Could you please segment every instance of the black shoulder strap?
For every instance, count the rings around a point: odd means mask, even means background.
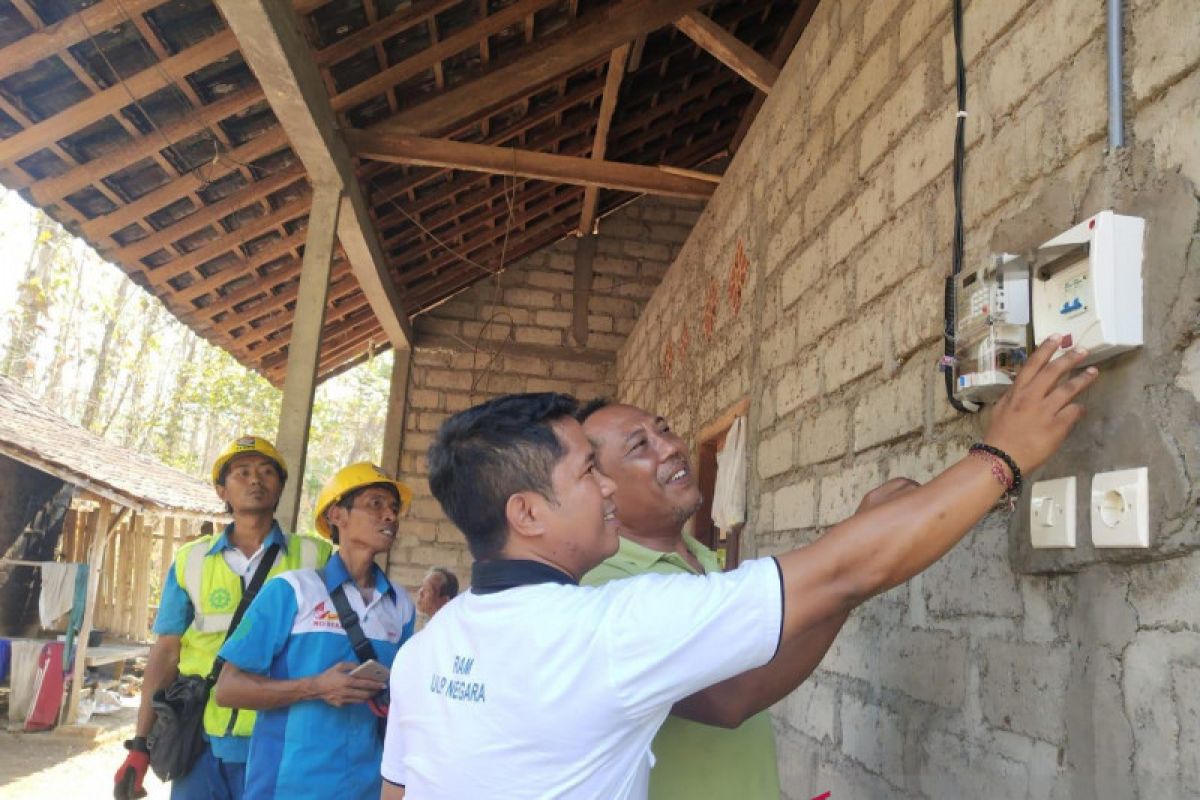
[[[240,601],[235,611],[230,625],[227,630],[223,641],[228,640],[239,624],[246,610],[260,590],[275,562],[280,546],[277,542],[271,545],[264,554],[250,582],[245,588]],[[218,657],[214,662],[212,669],[208,677],[210,685],[215,684],[225,661]]]
[[[360,662],[364,662],[376,658],[376,654],[372,645],[361,628],[358,616],[352,609],[346,596],[343,584],[334,589],[330,594],[331,598],[339,616],[342,627],[346,632],[354,651]]]

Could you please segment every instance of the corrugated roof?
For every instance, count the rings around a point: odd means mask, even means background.
[[[0,452],[13,458],[78,485],[127,504],[179,512],[186,512],[216,516],[224,514],[224,507],[208,483],[159,462],[143,454],[119,446],[49,410],[43,403],[8,378],[0,377]]]

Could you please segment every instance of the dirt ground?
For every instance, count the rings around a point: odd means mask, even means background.
[[[92,723],[98,723],[101,729],[95,739],[58,732],[33,734],[11,733],[0,730],[0,800],[50,800],[60,798],[75,800],[110,800],[113,796],[113,775],[126,754],[122,742],[132,734],[135,710],[127,708],[107,717],[93,717]],[[149,800],[168,800],[169,786],[163,785],[150,771],[145,782]]]

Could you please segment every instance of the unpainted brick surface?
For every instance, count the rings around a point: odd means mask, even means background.
[[[663,413],[684,436],[693,436],[739,397],[749,397],[749,520],[742,552],[778,553],[813,541],[853,512],[864,493],[886,478],[903,475],[925,482],[956,462],[986,431],[988,415],[962,417],[947,403],[940,371],[943,279],[949,271],[952,209],[951,168],[955,113],[950,4],[899,0],[822,0],[718,189],[617,355],[617,396]],[[1010,798],[1186,797],[1200,794],[1200,624],[1195,610],[1200,521],[1178,510],[1152,524],[1173,546],[1144,564],[1132,557],[1037,574],[1021,574],[1004,512],[993,513],[928,572],[856,609],[813,677],[774,709],[784,797],[805,800],[831,789],[835,798]],[[1136,214],[1142,194],[1182,182],[1172,214],[1196,221],[1200,175],[1200,6],[1189,0],[1125,0],[1127,118],[1130,149],[1106,154],[1104,5],[1100,0],[967,0],[965,26],[969,105],[965,183],[966,265],[978,264],[997,248],[1027,248],[1105,206]],[[1168,330],[1123,364],[1151,358],[1158,366],[1130,404],[1106,405],[1112,394],[1093,393],[1088,419],[1133,415],[1175,443],[1162,495],[1173,510],[1200,485],[1200,352],[1193,325],[1200,312],[1194,274],[1200,274],[1200,250],[1159,218],[1149,225],[1178,239],[1169,263],[1158,256],[1147,286],[1174,281],[1173,299],[1145,312]],[[723,292],[738,239],[750,261],[747,304],[736,313]],[[670,379],[661,373],[663,347],[692,322],[692,352],[675,356]],[[720,287],[711,340],[698,331],[708,285]],[[1124,454],[1136,461],[1138,436],[1128,432]]]

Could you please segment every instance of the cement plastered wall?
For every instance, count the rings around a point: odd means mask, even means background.
[[[559,391],[586,398],[613,395],[616,354],[698,218],[702,203],[645,197],[601,220],[594,260],[586,346],[579,346],[571,335],[576,239],[571,236],[510,266],[501,276],[485,280],[414,321],[416,336],[406,414],[401,473],[415,491],[413,508],[390,552],[389,571],[392,577],[410,588],[418,585],[429,566],[440,565],[456,570],[464,584],[469,580],[471,559],[460,531],[446,518],[428,488],[426,454],[438,427],[448,415],[500,394],[533,391]]]
[[[996,250],[1021,251],[1105,207],[1147,217],[1146,348],[1103,365],[1102,383],[1088,397],[1089,416],[1042,476],[1077,475],[1085,488],[1096,471],[1147,464],[1154,482],[1151,551],[1100,557],[1086,543],[1076,553],[1042,556],[1023,546],[1028,526],[999,513],[988,517],[950,554],[921,576],[858,609],[813,678],[774,710],[785,796],[988,798],[1174,798],[1200,795],[1200,539],[1197,520],[1200,431],[1200,254],[1196,187],[1200,180],[1200,4],[1193,0],[1132,0],[1126,4],[1128,149],[1106,153],[1104,0],[972,0],[965,13],[969,106],[965,218],[968,265]],[[862,494],[891,475],[926,479],[956,459],[983,432],[987,416],[959,417],[945,400],[936,362],[941,345],[943,277],[949,272],[952,213],[950,174],[955,110],[949,1],[823,0],[712,201],[618,356],[618,396],[659,410],[691,436],[741,397],[751,397],[748,549],[767,554],[803,545],[852,512]],[[746,258],[744,285],[738,263],[739,241]]]

